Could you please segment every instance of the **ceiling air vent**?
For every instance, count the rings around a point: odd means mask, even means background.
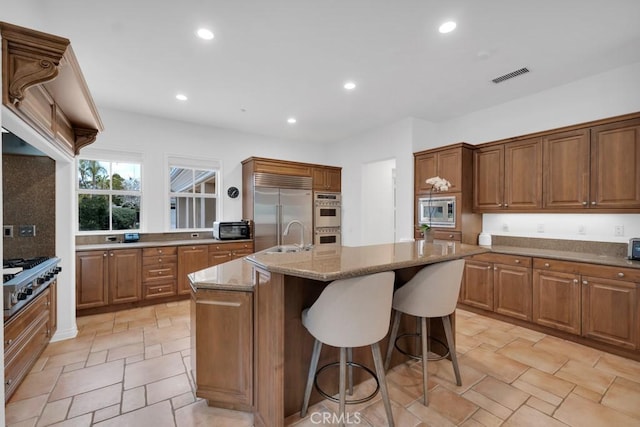
[[[493,79],[492,82],[497,83],[495,84],[500,83],[504,81],[518,76],[529,72],[529,71],[526,67],[503,75]]]

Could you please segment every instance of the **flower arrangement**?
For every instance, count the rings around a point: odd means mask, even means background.
[[[427,178],[426,183],[431,185],[430,192],[430,198],[434,191],[436,192],[447,191],[451,187],[451,183],[447,180],[438,176]],[[427,238],[427,234],[431,228],[431,224],[424,223],[419,225],[425,239]],[[431,214],[428,216],[431,217]]]

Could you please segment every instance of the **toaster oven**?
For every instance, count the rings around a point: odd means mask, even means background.
[[[634,260],[640,260],[640,238],[631,238],[629,242],[628,251],[628,258]]]
[[[233,240],[250,239],[250,225],[247,221],[227,222],[215,221],[213,225],[213,238],[220,240]]]

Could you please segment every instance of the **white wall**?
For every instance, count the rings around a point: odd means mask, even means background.
[[[201,160],[211,159],[219,161],[222,165],[221,182],[221,190],[222,220],[237,220],[242,218],[242,195],[236,199],[229,198],[226,194],[226,189],[230,186],[242,187],[242,168],[241,161],[252,156],[273,158],[314,163],[332,164],[333,156],[327,156],[324,149],[316,144],[307,145],[290,141],[283,141],[267,137],[137,114],[100,107],[100,114],[104,123],[105,131],[100,134],[96,142],[81,151],[81,155],[88,156],[106,150],[133,153],[142,157],[143,161],[142,179],[143,191],[142,207],[144,218],[143,232],[166,232],[168,223],[167,174],[166,159],[167,155],[183,156]]]
[[[619,68],[500,105],[451,120],[434,126],[422,125],[428,132],[432,131],[431,138],[414,138],[414,151],[461,142],[477,144],[624,114],[640,111],[640,62]],[[630,237],[640,236],[640,214],[590,214],[499,214],[483,215],[483,231],[498,235],[612,242],[627,242]],[[624,236],[614,236],[613,225],[624,225]],[[537,232],[537,224],[545,224],[545,233]],[[503,223],[511,224],[508,232],[503,231]],[[578,231],[578,225],[584,225],[584,235]],[[407,199],[406,203],[414,203]]]
[[[342,167],[342,192],[343,196],[342,215],[342,241],[345,246],[361,246],[369,237],[364,236],[362,224],[373,209],[378,209],[377,200],[366,197],[362,180],[364,166],[381,161],[389,170],[394,160],[396,171],[396,195],[398,202],[396,212],[396,240],[413,237],[413,230],[411,225],[413,220],[412,207],[407,201],[413,199],[413,158],[411,148],[413,128],[413,118],[407,118],[368,133],[356,136],[327,146],[328,158],[339,159]],[[392,215],[393,210],[389,209],[387,215]]]
[[[395,188],[394,183],[396,167],[395,159],[384,160],[362,164],[362,200],[371,202],[370,207],[362,217],[360,232],[361,232],[361,244],[366,245],[393,242],[395,238]]]

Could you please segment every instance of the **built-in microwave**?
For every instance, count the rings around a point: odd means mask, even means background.
[[[417,216],[419,224],[427,224],[432,227],[443,228],[456,228],[456,200],[455,196],[433,196],[431,197],[422,197],[418,199],[418,216]]]

